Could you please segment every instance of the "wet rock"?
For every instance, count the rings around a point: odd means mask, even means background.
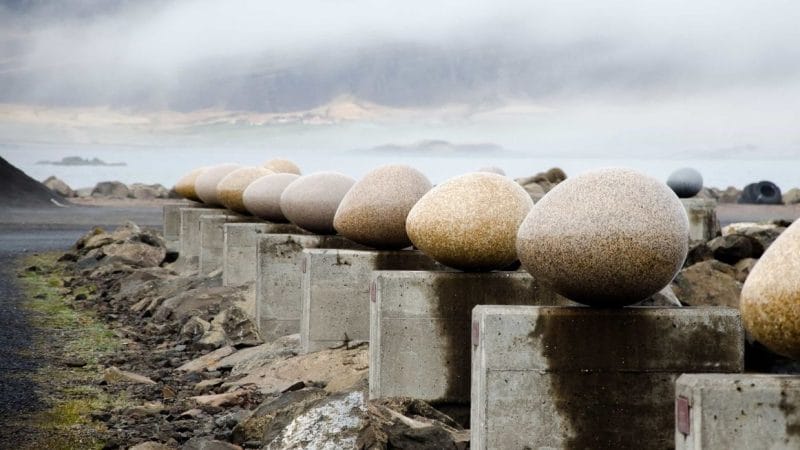
[[[289,222],[281,210],[280,199],[282,194],[286,187],[297,179],[299,175],[288,173],[279,173],[261,177],[250,184],[243,192],[242,198],[245,209],[251,214],[255,216],[272,222],[281,223]]]
[[[571,300],[595,306],[622,306],[638,302],[663,289],[672,279],[684,263],[688,250],[688,219],[682,204],[672,191],[659,181],[629,169],[600,169],[568,179],[549,192],[532,210],[519,229],[517,248],[523,267],[537,279]]]
[[[370,171],[349,190],[340,203],[334,219],[334,226],[338,233],[358,243],[380,249],[399,249],[411,246],[411,242],[406,232],[406,219],[413,206],[433,187],[426,176],[412,167],[404,165],[386,165]]]
[[[274,173],[273,171],[260,167],[242,167],[231,172],[219,181],[217,185],[217,198],[222,205],[231,210],[243,214],[248,213],[243,201],[243,193],[250,184],[260,178]]]
[[[795,359],[800,359],[800,283],[800,221],[795,221],[766,251],[752,270],[744,285],[741,298],[741,313],[744,326],[756,340],[774,352]]]
[[[320,172],[300,177],[285,188],[281,196],[280,205],[284,216],[292,223],[303,229],[320,234],[335,234],[333,223],[336,211],[342,199],[355,182],[354,178],[335,172]]]
[[[195,184],[198,176],[204,172],[209,167],[201,167],[194,169],[179,179],[174,188],[175,192],[181,197],[193,201],[201,201],[196,192],[195,188]]]
[[[695,196],[703,187],[703,177],[696,169],[690,168],[682,168],[675,171],[668,177],[667,184],[676,194],[679,198],[689,198]]]
[[[51,190],[65,198],[70,197],[76,196],[76,193],[62,180],[54,176],[50,176],[42,183]]]
[[[500,175],[476,172],[453,178],[433,188],[419,200],[409,213],[406,224],[407,233],[415,246],[432,258],[445,265],[462,270],[485,271],[504,268],[515,262],[517,258],[515,244],[517,228],[533,206],[532,200],[520,186],[509,179]]]
[[[724,306],[738,308],[742,284],[736,280],[736,269],[727,264],[714,260],[710,260],[695,264],[683,270],[677,275],[672,283],[672,288],[675,294],[683,304],[693,306]]]
[[[96,184],[91,193],[91,197],[99,197],[119,199],[124,199],[130,197],[130,189],[124,184],[117,181],[107,181],[103,182],[100,182]]]
[[[743,259],[751,257],[754,253],[751,239],[741,235],[735,234],[728,234],[730,235],[720,236],[709,241],[708,245],[715,259],[732,265]]]
[[[230,173],[242,167],[240,164],[227,163],[210,167],[198,174],[195,180],[195,193],[200,200],[207,205],[212,206],[223,206],[217,196],[217,185],[222,179]]]
[[[287,159],[276,158],[266,161],[263,165],[263,167],[272,171],[276,173],[285,173],[299,175],[301,174],[300,168],[293,162]]]
[[[783,203],[787,205],[797,204],[800,203],[800,188],[792,188],[784,193],[782,199]]]
[[[145,376],[131,372],[121,370],[112,366],[104,370],[103,378],[108,384],[123,383],[148,384],[156,384],[153,380]]]

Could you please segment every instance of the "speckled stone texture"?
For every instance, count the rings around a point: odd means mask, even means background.
[[[298,175],[301,175],[301,170],[296,164],[291,161],[287,159],[282,159],[272,159],[264,163],[263,167],[268,169],[276,173],[286,173]]]
[[[336,212],[342,199],[355,182],[353,178],[337,172],[320,172],[300,177],[286,187],[281,196],[280,205],[284,216],[292,223],[308,231],[319,234],[335,234],[333,223]]]
[[[744,285],[741,296],[740,309],[744,325],[754,338],[774,352],[800,361],[800,220],[797,220],[779,236],[771,246],[766,250],[750,273]]]
[[[668,178],[667,185],[681,198],[689,198],[695,196],[703,187],[703,179],[701,173],[692,168],[681,168],[672,173]]]
[[[518,184],[506,177],[497,174],[476,172],[453,178],[433,188],[419,200],[409,213],[406,224],[407,233],[415,246],[437,261],[448,266],[465,271],[486,271],[508,267],[517,260],[515,245],[517,229],[533,205],[531,198]]]
[[[198,197],[203,203],[212,206],[222,206],[217,196],[217,185],[223,178],[233,171],[243,167],[241,164],[226,163],[210,167],[197,176],[195,183],[195,190]]]
[[[274,173],[273,171],[262,167],[242,167],[231,172],[219,181],[217,188],[217,197],[220,203],[227,208],[235,212],[243,214],[249,214],[243,202],[243,192],[251,183],[260,178]]]
[[[287,186],[300,177],[296,174],[284,173],[278,173],[265,176],[258,179],[251,183],[245,190],[242,196],[244,205],[248,212],[255,216],[272,222],[281,223],[289,222],[281,210],[280,201],[281,195]]]
[[[201,201],[195,190],[195,183],[198,176],[205,171],[209,167],[202,167],[194,169],[179,179],[174,188],[178,195],[186,199],[194,201]]]
[[[565,297],[591,306],[610,307],[629,305],[645,299],[665,287],[681,268],[688,251],[689,232],[687,215],[679,199],[663,182],[629,169],[610,168],[592,171],[566,180],[555,187],[535,205],[518,231],[517,250],[524,268],[537,279]]]
[[[358,243],[380,249],[400,249],[410,246],[411,242],[406,232],[406,219],[410,211],[420,198],[432,188],[432,184],[425,175],[410,166],[402,165],[386,165],[370,171],[348,191],[338,208],[334,221],[334,226],[338,233]]]

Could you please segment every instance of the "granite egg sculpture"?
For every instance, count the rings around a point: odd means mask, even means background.
[[[267,175],[275,173],[272,171],[262,167],[242,167],[231,172],[219,181],[217,188],[217,197],[220,203],[227,208],[235,212],[243,214],[247,214],[248,212],[243,202],[243,193],[248,186],[256,180]]]
[[[300,168],[293,162],[287,159],[277,158],[264,162],[263,167],[272,171],[276,173],[288,173],[297,175],[301,174]]]
[[[744,326],[755,339],[774,352],[800,361],[800,219],[796,221],[784,231],[764,253],[752,269],[744,284],[741,294],[740,307],[741,315]]]
[[[281,195],[280,203],[283,214],[290,222],[305,230],[319,234],[335,234],[333,223],[336,212],[342,199],[355,182],[353,178],[337,172],[320,172],[300,177],[285,188]]]
[[[537,280],[567,298],[588,305],[602,307],[617,307],[636,303],[658,292],[670,282],[681,268],[688,253],[689,231],[688,218],[680,201],[671,189],[658,180],[629,169],[612,168],[591,171],[564,181],[555,187],[535,205],[518,230],[517,249],[522,265]]]
[[[245,190],[242,195],[243,203],[247,211],[254,216],[273,222],[280,223],[284,223],[288,221],[281,209],[280,200],[283,192],[287,186],[299,178],[299,175],[288,173],[276,173],[261,177],[250,184]]]
[[[403,165],[386,165],[370,171],[350,189],[342,200],[334,219],[334,226],[338,233],[360,244],[381,249],[399,249],[410,246],[411,242],[406,232],[406,219],[410,211],[420,198],[432,188],[432,184],[424,174],[409,166]]]
[[[487,271],[505,268],[517,261],[515,242],[517,229],[533,205],[531,198],[520,185],[506,177],[494,173],[476,172],[452,178],[433,188],[418,201],[408,214],[406,228],[408,235],[415,246],[435,260],[447,266],[466,271]]]
[[[243,167],[241,164],[226,163],[210,167],[197,176],[195,183],[195,190],[198,197],[205,204],[211,206],[222,206],[217,196],[217,186],[223,178],[233,171]]]
[[[174,188],[178,195],[179,195],[183,198],[194,201],[201,201],[196,192],[195,185],[197,177],[205,171],[209,167],[201,167],[194,169],[179,179]]]
[[[682,168],[675,171],[668,177],[667,184],[676,194],[679,198],[688,198],[693,197],[699,193],[703,187],[703,178],[699,171],[692,168]]]

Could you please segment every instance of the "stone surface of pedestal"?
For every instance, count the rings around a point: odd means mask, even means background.
[[[258,237],[256,277],[256,320],[261,336],[267,341],[289,334],[299,333],[302,299],[302,285],[303,275],[302,266],[304,261],[303,248],[342,248],[363,249],[367,248],[342,237],[333,235],[279,235],[269,234]]]
[[[684,374],[676,381],[675,404],[675,449],[680,450],[702,450],[723,449],[730,450],[771,449],[800,449],[800,375],[748,374]]]
[[[315,249],[307,249],[303,251],[305,259],[303,266],[303,300],[301,312],[301,349],[307,353],[340,346],[352,341],[370,341],[370,284],[373,270],[440,270],[444,268],[422,252],[409,250],[387,251],[383,250]]]
[[[181,212],[179,211],[183,208],[190,207],[193,205],[186,203],[167,204],[163,206],[163,234],[167,251],[168,252],[176,253],[180,251]]]
[[[186,207],[180,209],[180,221],[181,225],[179,239],[179,258],[176,265],[180,271],[185,272],[197,271],[199,268],[200,244],[200,217],[206,215],[218,215],[225,216],[233,214],[226,210],[219,208],[193,207]]]
[[[680,200],[686,211],[689,221],[689,225],[690,241],[709,241],[720,234],[720,225],[717,217],[716,210],[717,203],[714,199],[692,198],[685,198]]]
[[[223,267],[224,237],[224,225],[227,223],[245,223],[261,221],[258,219],[229,212],[226,216],[214,215],[200,217],[200,242],[199,267],[199,273],[203,275],[207,275]]]
[[[373,300],[370,305],[370,365],[369,390],[371,398],[406,396],[433,402],[454,403],[468,405],[470,397],[470,326],[472,308],[479,304],[570,305],[575,304],[540,286],[525,272],[500,272],[482,273],[402,271],[375,271],[372,276]]]
[[[579,307],[479,306],[473,310],[471,424],[471,449],[553,448],[671,448],[674,444],[674,382],[681,374],[689,372],[741,373],[744,365],[744,333],[738,311],[730,308],[677,308],[633,307],[614,309],[600,309]]]

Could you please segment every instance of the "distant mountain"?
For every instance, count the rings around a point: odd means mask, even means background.
[[[366,149],[358,150],[354,150],[354,152],[374,153],[392,155],[407,155],[411,154],[419,156],[485,156],[489,155],[494,156],[516,156],[519,152],[508,150],[499,145],[491,143],[452,143],[448,141],[431,139],[419,141],[411,144],[386,144]]]
[[[39,161],[35,164],[42,165],[74,166],[126,166],[127,164],[123,162],[108,163],[96,157],[91,159],[73,156],[63,158],[59,161]]]

